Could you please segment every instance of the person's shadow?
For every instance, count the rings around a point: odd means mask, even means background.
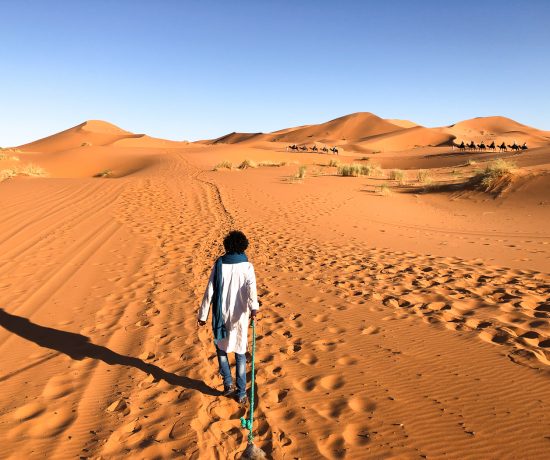
[[[80,334],[58,330],[33,323],[23,317],[13,315],[0,308],[0,326],[11,332],[40,346],[61,352],[76,360],[87,358],[98,359],[110,365],[130,366],[138,369],[145,373],[150,374],[157,380],[164,380],[171,384],[199,391],[206,395],[219,396],[220,392],[212,388],[199,380],[167,372],[155,365],[147,363],[140,359],[119,354],[105,347],[91,343],[89,338]]]

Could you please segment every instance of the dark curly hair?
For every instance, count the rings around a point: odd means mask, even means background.
[[[243,232],[234,230],[236,231],[231,231],[224,237],[223,243],[226,253],[244,253],[248,247],[249,243],[247,238]]]

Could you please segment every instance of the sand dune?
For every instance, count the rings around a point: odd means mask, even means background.
[[[468,142],[472,140],[478,142],[485,141],[486,143],[494,140],[500,142],[505,142],[510,144],[514,142],[521,144],[525,142],[533,147],[536,146],[548,145],[550,142],[550,132],[541,130],[524,125],[505,117],[496,116],[492,117],[481,117],[463,121],[450,126],[445,130],[456,137],[458,142],[463,141]]]
[[[369,151],[403,151],[418,147],[449,145],[454,141],[459,142],[505,142],[511,145],[514,141],[521,144],[525,142],[532,147],[538,147],[550,144],[550,132],[541,130],[524,125],[505,117],[481,117],[463,121],[447,127],[427,128],[407,120],[391,119],[383,119],[369,112],[361,112],[344,116],[325,123],[284,129],[271,133],[232,133],[204,143],[211,144],[230,144],[243,143],[249,146],[259,146],[263,148],[280,149],[286,144],[313,145],[335,145],[351,153],[361,153]]]
[[[403,127],[365,113],[277,134],[281,136],[346,136],[346,156],[285,152],[285,142],[272,142],[270,135],[231,133],[224,143],[174,143],[127,132],[103,122],[88,122],[0,156],[0,170],[33,161],[49,171],[48,178],[20,176],[0,182],[0,383],[0,458],[239,458],[247,443],[239,419],[246,412],[222,394],[210,328],[197,329],[195,314],[212,265],[221,251],[220,238],[231,228],[243,229],[252,241],[248,254],[255,264],[262,307],[258,326],[256,442],[271,458],[545,458],[548,451],[550,388],[550,235],[548,228],[550,145],[518,154],[461,152],[440,145],[455,135],[446,128]],[[461,186],[497,157],[515,162],[518,169],[505,193],[492,194]],[[328,160],[367,163],[349,151],[355,145],[385,169],[372,177],[341,177]],[[491,133],[524,132],[534,137],[545,134],[492,119]],[[246,159],[266,166],[213,170],[223,160],[236,165]],[[460,124],[456,130],[485,130],[484,119]],[[418,172],[429,171],[431,183],[418,183]],[[393,168],[402,169],[402,182],[389,178]],[[91,176],[109,167],[114,173],[102,179]],[[294,176],[301,165],[308,167],[302,181]]]

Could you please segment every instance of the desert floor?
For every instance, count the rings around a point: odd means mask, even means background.
[[[152,142],[150,148],[128,145],[99,148],[91,161],[89,154],[20,153],[21,161],[32,161],[46,168],[51,177],[16,177],[0,183],[0,458],[237,458],[247,444],[239,419],[245,413],[234,401],[220,396],[221,382],[209,327],[198,330],[195,316],[214,260],[221,252],[221,238],[233,227],[245,231],[251,242],[249,257],[255,266],[262,305],[258,328],[256,442],[271,458],[455,458],[549,458],[550,443],[550,148],[535,149],[514,158],[523,173],[502,197],[470,190],[432,190],[373,177],[338,177],[328,162],[336,156],[292,153],[235,145],[189,145],[163,147]],[[469,175],[468,158],[482,164],[499,153],[466,154],[439,147],[379,154],[376,160],[384,169],[403,167],[412,183],[418,169],[427,168],[438,182]],[[285,166],[212,171],[223,159],[237,164],[243,160],[288,162]],[[93,178],[109,155],[117,157],[113,177]],[[294,178],[300,164],[308,165],[305,179]]]

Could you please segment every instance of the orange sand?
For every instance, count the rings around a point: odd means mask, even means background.
[[[255,263],[262,306],[258,329],[256,443],[273,458],[545,458],[550,450],[550,276],[550,236],[548,225],[550,198],[550,134],[503,118],[475,119],[444,128],[426,128],[401,120],[383,120],[371,114],[356,114],[326,123],[250,136],[235,134],[214,144],[173,142],[133,134],[104,122],[91,121],[10,152],[20,160],[0,160],[0,169],[31,162],[46,169],[47,177],[16,176],[0,183],[0,364],[0,458],[238,458],[247,441],[238,419],[245,413],[236,403],[219,395],[221,385],[209,328],[196,328],[196,312],[213,260],[220,252],[220,238],[231,228],[243,229],[251,239],[250,258]],[[503,157],[514,160],[519,168],[511,183],[499,197],[459,185],[490,160]],[[453,151],[438,141],[468,134],[475,141],[488,133],[536,146],[520,155]],[[328,161],[360,162],[364,152],[385,169],[379,177],[338,177]],[[341,156],[285,152],[288,143],[343,145]],[[211,171],[222,160],[238,164],[243,160],[287,162],[285,166]],[[423,186],[415,180],[418,169],[428,169],[437,188]],[[404,185],[387,178],[391,167],[405,170]],[[300,164],[308,166],[304,180],[293,178]],[[92,177],[108,170],[105,178]]]

